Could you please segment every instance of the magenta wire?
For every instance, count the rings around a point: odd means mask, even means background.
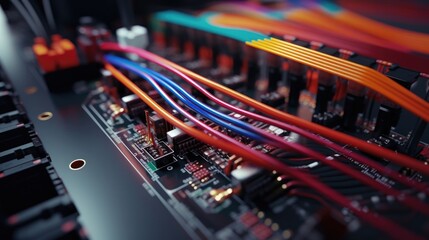
[[[382,166],[367,158],[352,151],[349,151],[341,146],[327,139],[321,137],[305,130],[286,123],[282,122],[254,113],[245,110],[229,104],[225,102],[213,95],[193,80],[186,75],[174,68],[161,62],[154,60],[155,55],[145,51],[141,53],[143,58],[149,59],[155,63],[163,67],[179,76],[206,96],[211,100],[223,107],[232,111],[254,119],[258,121],[267,123],[279,127],[288,131],[294,132],[320,144],[332,149],[361,163],[369,166],[389,177],[407,186],[429,194],[428,186],[427,185],[408,178],[406,178],[395,172]],[[259,129],[255,128],[258,133],[274,141],[283,142],[281,138],[276,138],[273,135]],[[291,146],[280,145],[273,143],[269,143],[277,147],[286,148]],[[306,154],[306,151],[300,153]],[[320,156],[316,159],[320,160]]]
[[[273,125],[288,131],[294,132],[311,140],[332,149],[337,152],[354,159],[379,171],[389,177],[403,184],[427,193],[429,194],[428,186],[408,178],[406,179],[397,173],[378,164],[367,158],[352,151],[349,151],[341,146],[327,139],[321,137],[305,130],[289,124],[282,122],[254,113],[245,110],[237,107],[225,102],[213,95],[189,77],[177,70],[165,64],[156,62],[157,64],[178,75],[187,82],[214,102],[227,109],[240,114],[254,119],[258,121]],[[150,60],[154,60],[152,56]]]
[[[419,190],[429,194],[428,187],[424,184],[415,181],[411,179],[406,180],[398,174],[391,170],[387,169],[367,158],[352,151],[350,151],[335,143],[297,127],[257,114],[238,108],[223,101],[213,95],[193,80],[181,72],[174,68],[161,62],[154,60],[155,55],[145,51],[141,52],[143,58],[149,59],[155,63],[178,75],[184,80],[201,92],[211,100],[219,105],[232,111],[249,117],[259,121],[267,123],[298,134],[318,143],[334,150],[344,155],[354,159],[361,163],[365,164],[379,171],[389,177],[405,185]],[[290,148],[294,145],[285,145],[283,139],[277,137],[259,129],[255,128],[258,133],[272,140],[273,141],[272,145],[281,148]],[[308,155],[308,151],[301,148],[301,153]],[[318,160],[324,161],[325,157],[317,156]],[[293,148],[296,150],[297,145]],[[277,141],[277,143],[273,142]]]
[[[322,183],[318,181],[312,176],[287,166],[275,159],[265,155],[259,152],[255,151],[258,156],[262,155],[261,158],[265,160],[257,163],[266,168],[275,170],[289,175],[298,179],[309,186],[322,193],[329,198],[341,205],[351,210],[355,215],[381,230],[393,238],[398,239],[408,238],[419,239],[423,239],[420,237],[385,218],[363,211],[357,206],[344,196]],[[122,51],[131,52],[159,64],[161,66],[165,65],[152,58],[157,56],[140,49],[131,47],[124,47],[114,43],[101,43],[101,49],[108,51]],[[182,73],[167,65],[164,67],[180,74]],[[241,147],[242,144],[237,142],[235,145]],[[221,134],[222,139],[228,140],[228,138],[224,138]],[[210,130],[216,131],[207,126]],[[195,123],[198,124],[199,120]]]
[[[258,129],[258,133],[262,134],[273,141],[272,145],[284,149],[292,149],[298,152],[314,158],[324,163],[349,175],[367,185],[384,193],[395,197],[409,207],[425,214],[429,216],[429,207],[418,199],[414,197],[406,195],[399,191],[388,187],[381,183],[374,180],[368,176],[340,162],[333,160],[328,160],[324,155],[298,144],[285,141],[279,137]],[[141,50],[141,54],[133,52],[159,65],[176,74],[198,89],[202,89],[201,87],[186,75],[174,68],[157,60],[151,53]],[[208,97],[212,98],[219,104],[231,109],[238,110],[248,115],[250,112],[237,108],[215,97],[206,91],[202,92],[207,94]]]

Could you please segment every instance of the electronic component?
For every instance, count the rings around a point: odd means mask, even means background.
[[[391,128],[396,126],[398,122],[400,117],[401,111],[400,107],[393,103],[387,100],[383,100],[379,108],[376,125],[374,130],[375,134],[379,134],[388,135],[390,132]],[[415,81],[418,76],[418,73],[408,70],[403,69],[396,67],[397,68],[392,68],[385,74],[405,88],[410,89],[411,86]]]
[[[149,124],[151,125],[151,129],[154,133],[155,137],[158,139],[165,139],[167,136],[167,131],[171,129],[167,129],[167,124],[165,120],[157,114],[156,113],[152,113],[149,117],[148,125]]]
[[[126,110],[128,114],[132,117],[139,117],[144,119],[142,120],[145,120],[144,115],[145,117],[145,110],[149,109],[148,108],[143,102],[139,100],[137,96],[134,94],[130,94],[132,95],[128,95],[121,98],[121,101],[123,106]]]
[[[154,162],[155,166],[159,168],[169,164],[174,161],[173,156],[174,151],[164,142],[159,142],[156,146],[154,145],[148,146],[143,149],[146,155],[149,159],[150,161]]]
[[[346,1],[299,4],[291,1],[273,4],[254,1],[199,3],[178,11],[159,2],[139,7],[140,3],[128,0],[103,2],[103,15],[99,4],[85,2],[85,8],[76,7],[81,3],[13,0],[5,15],[10,19],[0,23],[0,32],[6,28],[5,43],[0,45],[0,58],[5,58],[13,77],[9,79],[0,71],[0,195],[7,194],[0,201],[0,239],[11,239],[85,239],[88,234],[96,238],[139,238],[143,228],[146,238],[213,239],[279,239],[383,238],[422,239],[426,237],[429,214],[429,191],[427,187],[429,173],[428,134],[426,127],[429,117],[427,64],[429,60],[428,34],[417,26],[406,30],[387,24],[407,18],[408,23],[420,23],[425,12],[414,3],[392,4],[386,11],[394,10],[395,14],[370,16],[375,6],[356,9],[362,3],[351,5]],[[23,57],[15,53],[17,48],[34,50]],[[70,198],[76,199],[85,229],[80,224],[77,210]],[[10,80],[18,81],[19,91],[13,91]],[[20,32],[8,31],[8,26],[19,26]],[[117,227],[101,229],[92,223]],[[101,187],[114,178],[107,191]],[[118,216],[117,202],[124,203]],[[159,231],[161,225],[168,226],[169,231]],[[148,220],[147,216],[155,213],[158,218]],[[125,226],[117,219],[130,219]],[[412,14],[403,14],[399,9],[408,9]],[[35,72],[28,61],[36,62]],[[16,70],[16,65],[31,72]],[[54,118],[44,118],[46,111]],[[26,36],[29,29],[35,36]],[[52,165],[59,166],[57,174]],[[24,106],[31,110],[28,116]]]
[[[168,144],[172,146],[174,151],[177,153],[182,154],[187,152],[192,149],[197,147],[199,144],[198,140],[195,139],[191,137],[178,128],[172,130],[167,132],[167,136]],[[188,127],[189,126],[193,126],[192,122],[187,122]]]
[[[279,108],[285,105],[285,97],[276,92],[270,92],[262,95],[261,96],[261,102],[267,105],[275,108]]]
[[[349,83],[347,87],[347,93],[345,98],[344,109],[342,120],[343,121],[342,125],[345,129],[350,130],[355,130],[359,114],[362,114],[364,110],[364,99],[365,101],[364,92],[364,88],[356,83]]]
[[[318,74],[318,82],[316,100],[315,112],[318,113],[323,113],[327,111],[328,109],[328,104],[332,99],[334,96],[334,92],[335,76],[331,74],[324,71],[319,71]],[[332,56],[336,56],[338,52],[337,50],[332,48],[326,47],[322,47],[319,51],[321,52]]]
[[[338,115],[334,113],[325,112],[323,113],[314,114],[312,118],[312,121],[321,125],[331,128],[333,128],[337,126],[341,123],[341,117]]]
[[[289,88],[288,103],[288,107],[294,108],[298,106],[299,104],[299,99],[301,91],[303,90],[305,86],[304,71],[305,66],[297,62],[293,61],[289,61],[288,65],[287,80],[289,83]],[[299,46],[303,46],[305,47],[309,45],[308,43],[300,40],[293,40],[293,43]]]
[[[278,57],[274,56],[269,56],[268,59],[268,66],[269,64],[267,71],[268,69],[268,91],[273,92],[271,91],[275,91],[278,87],[278,83],[281,81],[282,77],[281,65],[281,61]]]
[[[245,79],[243,78],[239,75],[233,75],[235,76],[228,77],[223,79],[222,81],[223,85],[224,85],[232,89],[234,89],[238,91],[244,87],[245,85]]]
[[[89,63],[99,61],[102,59],[102,54],[98,46],[99,41],[100,42],[112,40],[112,35],[110,31],[102,24],[98,22],[94,19],[90,17],[86,16],[79,19],[80,24],[77,29],[79,35],[77,39],[78,44],[79,48],[83,53],[87,62]]]
[[[267,183],[272,182],[273,178],[265,171],[259,168],[249,165],[245,165],[232,171],[231,174],[233,180],[233,184],[240,187],[242,194],[251,198],[255,195],[262,194],[261,190],[265,187]]]
[[[125,109],[120,106],[121,105],[115,104],[110,104],[109,107],[109,112],[112,120],[116,120],[117,118],[125,113]]]

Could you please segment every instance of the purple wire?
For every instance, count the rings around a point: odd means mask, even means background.
[[[397,181],[401,182],[403,184],[425,192],[429,194],[428,185],[420,183],[408,178],[406,179],[399,174],[376,163],[369,159],[350,150],[348,150],[337,144],[327,139],[292,125],[269,118],[234,106],[225,102],[213,95],[185,74],[171,66],[160,61],[153,61],[157,56],[145,51],[145,57],[149,56],[152,61],[161,66],[180,77],[206,96],[211,100],[223,107],[232,111],[254,119],[258,121],[264,122],[292,132],[296,133],[346,156],[352,158],[377,170]],[[269,134],[271,139],[275,139],[280,142],[281,146],[279,143],[273,143],[274,146],[283,148],[285,147],[290,148],[292,147],[296,150],[308,156],[311,156],[323,161],[325,157],[318,153],[297,144],[292,144],[287,146],[286,147],[282,138]],[[144,53],[141,50],[140,53]]]

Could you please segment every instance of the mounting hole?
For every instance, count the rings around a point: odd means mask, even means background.
[[[70,161],[69,167],[70,169],[75,171],[78,170],[82,169],[86,164],[86,161],[83,159],[76,159],[71,162]]]
[[[50,112],[44,112],[38,115],[38,119],[42,121],[46,121],[52,118],[53,114]]]
[[[34,86],[32,86],[27,88],[26,87],[25,92],[29,95],[36,93],[38,90],[38,88]]]

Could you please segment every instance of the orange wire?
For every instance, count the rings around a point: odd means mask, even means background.
[[[204,85],[212,88],[215,90],[232,97],[240,101],[261,112],[271,116],[277,119],[313,132],[340,143],[354,146],[365,152],[378,157],[388,159],[401,165],[418,171],[429,176],[429,167],[423,163],[403,154],[398,153],[374,144],[371,144],[365,141],[331,129],[299,118],[293,115],[277,110],[246,96],[242,94],[210,80],[179,65],[160,57],[155,57],[159,60],[171,66]]]
[[[307,65],[359,83],[372,89],[380,93],[428,122],[429,122],[429,103],[420,98],[382,74],[372,69],[338,58],[331,56],[309,49],[291,44],[287,42],[272,38],[273,39],[267,39],[249,42],[246,43],[246,44],[272,53]]]
[[[320,9],[291,8],[288,6],[283,6],[284,16],[285,20],[290,21],[318,29],[322,28],[338,35],[347,37],[352,36],[369,43],[376,43],[387,44],[380,40],[386,40],[390,43],[412,50],[423,53],[429,54],[429,35],[427,34],[402,29],[379,22],[344,9],[335,13],[328,13],[324,10]],[[250,17],[268,18],[264,12],[264,7],[254,4],[256,7],[245,7],[238,10],[237,4],[217,4],[212,6],[209,10],[230,13],[238,13]],[[229,24],[235,24],[232,20]],[[270,11],[267,7],[265,10]]]
[[[340,19],[342,22],[347,24],[352,27],[361,31],[366,32],[373,35],[378,37],[407,47],[414,50],[419,51],[426,54],[429,54],[429,34],[420,33],[399,28],[384,24],[348,11],[343,10],[338,13],[331,15],[330,16],[336,19]]]
[[[319,28],[312,26],[308,26],[304,24],[299,25],[293,24],[287,21],[281,21],[260,17],[262,16],[253,16],[233,14],[222,13],[210,18],[210,23],[221,26],[244,28],[263,33],[270,34],[272,33],[280,35],[291,35],[303,39],[314,41],[321,41],[326,44],[340,46],[346,48],[352,47],[355,52],[357,50],[361,48],[356,49],[346,43],[357,39],[361,42],[367,45],[383,48],[396,51],[408,52],[409,48],[403,48],[402,45],[394,44],[379,39],[377,40],[364,38],[360,36],[359,37],[353,36],[357,34],[344,34],[338,35],[336,31],[322,30]],[[328,33],[330,33],[330,36],[321,33],[321,31]]]
[[[318,29],[324,29],[328,31],[337,33],[345,37],[349,37],[370,43],[376,43],[387,44],[391,43],[412,50],[427,54],[429,54],[429,35],[422,33],[407,30],[388,25],[377,21],[343,9],[337,13],[331,14],[319,9],[289,8],[285,7],[283,8],[285,20],[297,23],[308,27],[312,27]],[[233,5],[229,6],[227,5],[218,7],[217,5],[211,7],[210,10],[216,10],[222,12],[243,14],[250,17],[267,18],[264,12],[261,12],[257,9],[253,9],[245,8],[245,10],[236,11],[237,6]],[[230,21],[229,24],[235,24],[235,22]],[[270,28],[270,25],[265,26]]]
[[[286,21],[295,22],[299,24],[303,24],[309,26],[319,29],[323,29],[330,32],[333,32],[341,36],[345,36],[349,38],[356,39],[368,43],[373,43],[382,44],[386,45],[387,44],[383,37],[382,39],[376,37],[369,34],[357,31],[351,28],[346,24],[342,23],[342,22],[325,15],[305,9],[300,8],[289,11],[285,14]]]
[[[363,211],[357,206],[356,206],[347,198],[319,181],[310,175],[287,166],[279,161],[267,156],[267,161],[262,160],[258,155],[261,152],[253,153],[256,151],[247,151],[243,149],[240,149],[231,144],[226,144],[218,139],[205,134],[201,131],[187,125],[183,122],[175,117],[157,103],[129,79],[114,67],[109,64],[105,64],[105,68],[111,72],[113,76],[117,79],[168,122],[177,127],[198,140],[231,153],[236,153],[241,156],[254,163],[263,167],[274,170],[295,178],[301,181],[344,207],[348,208],[357,216],[372,224],[390,236],[399,239],[405,238],[416,239],[420,239],[422,238],[405,229],[388,219]]]
[[[261,158],[257,156],[253,152],[246,149],[237,148],[231,144],[224,144],[224,142],[212,136],[206,134],[202,131],[187,125],[183,122],[170,113],[158,104],[142,90],[118,70],[113,66],[109,64],[105,64],[105,68],[110,71],[115,78],[116,78],[130,90],[140,98],[151,108],[171,124],[179,128],[188,134],[192,136],[202,142],[204,142],[213,146],[238,155],[254,161],[260,164],[263,162]]]
[[[288,43],[275,39],[271,39],[276,42],[277,42],[276,46],[282,48],[284,54],[291,56],[299,52],[301,57],[304,57],[306,64],[312,65],[319,65],[321,70],[324,64],[324,71],[332,72],[337,75],[345,74],[350,76],[349,80],[355,81],[359,80],[365,85],[366,85],[381,93],[399,104],[403,102],[409,106],[403,106],[424,119],[425,119],[426,114],[419,115],[418,108],[421,111],[428,113],[429,104],[422,99],[416,96],[409,91],[385,76],[374,70],[345,60],[336,58],[332,56],[325,55],[315,51],[307,51],[307,49],[297,46],[293,46]],[[422,105],[415,106],[417,103]]]
[[[344,34],[340,35],[336,33],[304,25],[298,25],[292,22],[269,19],[258,16],[253,16],[221,13],[211,17],[209,23],[222,27],[231,27],[242,28],[267,34],[274,34],[284,36],[293,36],[303,40],[320,42],[327,45],[349,50],[372,58],[388,60],[409,68],[417,69],[422,72],[426,71],[428,67],[424,63],[427,59],[422,55],[413,54],[412,59],[409,55],[411,48],[391,42],[384,41],[382,42],[362,41],[362,39],[354,38]]]

